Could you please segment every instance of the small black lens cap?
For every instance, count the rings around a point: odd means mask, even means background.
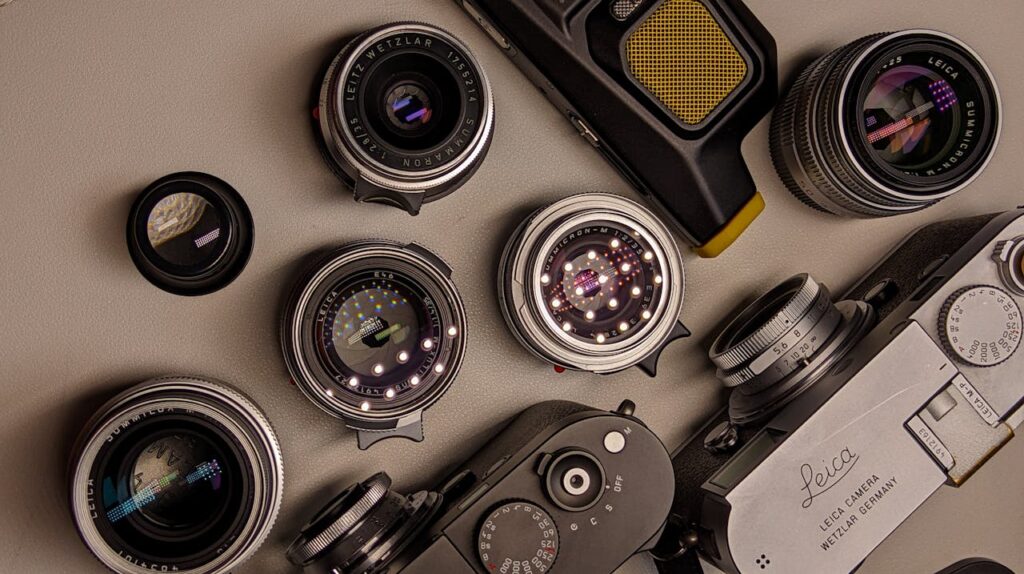
[[[171,293],[190,296],[207,294],[226,286],[238,276],[248,261],[253,247],[254,227],[251,214],[241,195],[223,180],[207,174],[195,172],[180,172],[160,178],[145,189],[133,204],[127,224],[127,242],[132,259],[142,275],[155,285]]]

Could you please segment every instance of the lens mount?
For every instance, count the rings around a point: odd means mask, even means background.
[[[320,88],[317,124],[330,161],[353,181],[364,180],[383,189],[404,193],[423,193],[422,202],[433,201],[457,189],[478,167],[489,145],[494,123],[494,111],[490,85],[484,72],[468,48],[448,32],[430,25],[415,23],[397,23],[368,31],[353,40],[341,51],[328,68]]]
[[[391,490],[391,478],[385,473],[379,473],[343,491],[326,505],[309,521],[289,547],[286,554],[291,563],[300,566],[307,566],[316,562],[324,562],[325,569],[342,574],[353,574],[379,571],[406,548],[429,523],[441,506],[442,498],[438,493],[423,491],[406,497]]]
[[[203,295],[223,288],[239,275],[247,263],[253,247],[254,225],[250,211],[239,193],[227,183],[211,175],[195,172],[180,172],[160,178],[145,189],[134,202],[129,215],[127,227],[127,242],[132,259],[138,269],[150,282],[164,290],[179,295]]]
[[[831,213],[864,217],[892,215],[922,209],[964,188],[979,175],[994,154],[1001,128],[1001,103],[993,76],[979,56],[961,41],[947,34],[928,30],[911,30],[868,36],[825,55],[802,72],[772,120],[771,139],[772,160],[787,187],[808,205]]]
[[[828,289],[808,275],[802,274],[789,279],[757,299],[728,324],[712,345],[709,355],[718,368],[718,376],[727,387],[734,387],[730,400],[730,417],[735,424],[746,424],[767,417],[822,377],[874,325],[874,313],[866,303],[847,301],[834,304]]]
[[[201,573],[228,573],[253,554],[269,533],[280,507],[282,490],[282,459],[276,436],[261,411],[241,394],[221,383],[190,377],[167,377],[148,381],[125,391],[103,406],[81,433],[71,458],[70,503],[75,524],[84,543],[105,566],[118,573],[131,574],[177,570]]]
[[[537,356],[550,363],[572,369],[603,373],[616,372],[637,364],[656,353],[674,337],[683,300],[684,275],[681,257],[670,232],[652,213],[632,201],[611,194],[591,193],[568,197],[534,213],[514,232],[501,257],[498,289],[500,304],[507,322],[517,339]]]
[[[317,260],[301,277],[287,303],[282,326],[282,346],[288,367],[299,388],[312,402],[331,415],[345,419],[353,427],[368,430],[387,430],[403,417],[427,409],[443,395],[457,375],[465,354],[467,319],[460,295],[450,277],[450,270],[440,258],[417,244],[405,245],[386,241],[365,241],[346,245]]]

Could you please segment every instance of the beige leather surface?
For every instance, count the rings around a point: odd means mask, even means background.
[[[184,1],[0,0],[0,456],[0,573],[102,572],[77,538],[66,509],[64,472],[70,442],[92,410],[117,390],[155,375],[184,371],[223,379],[243,389],[262,405],[277,429],[286,456],[284,508],[267,544],[240,572],[287,572],[283,550],[298,528],[326,495],[379,469],[393,474],[399,487],[427,482],[483,441],[492,425],[533,402],[560,397],[610,409],[627,397],[671,448],[719,406],[723,395],[704,353],[710,338],[736,304],[794,273],[808,270],[837,289],[851,283],[908,231],[929,221],[1010,208],[1024,202],[1024,72],[1020,52],[1024,4],[1016,0],[860,0],[856,1],[748,0],[777,39],[784,78],[801,59],[874,31],[930,26],[961,36],[984,56],[999,80],[1006,113],[1002,143],[990,167],[971,188],[927,211],[887,220],[843,220],[813,212],[788,195],[769,165],[766,121],[748,137],[743,150],[769,206],[751,230],[722,257],[711,261],[689,257],[684,321],[698,336],[669,348],[653,381],[637,370],[607,377],[555,372],[520,348],[501,321],[493,285],[495,264],[506,235],[526,211],[559,197],[591,189],[635,195],[450,0]],[[450,261],[470,314],[470,348],[464,371],[447,396],[426,414],[426,442],[387,441],[361,453],[343,423],[326,416],[289,386],[275,331],[281,299],[301,256],[316,248],[371,236],[422,242]],[[465,188],[413,218],[385,206],[356,204],[323,164],[309,132],[306,94],[331,43],[371,26],[399,19],[416,19],[444,26],[468,42],[490,74],[496,95],[497,125],[490,156]],[[209,296],[187,299],[162,292],[141,278],[128,256],[124,238],[125,219],[134,194],[163,174],[181,170],[209,171],[233,184],[247,200],[256,222],[256,246],[249,266],[231,286]],[[927,503],[866,561],[861,573],[929,573],[968,555],[986,555],[1024,572],[1024,440],[1014,441],[959,491],[945,489]]]

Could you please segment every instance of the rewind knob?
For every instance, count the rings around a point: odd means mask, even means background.
[[[1021,311],[1015,300],[1003,290],[992,286],[972,286],[957,291],[944,304],[940,315],[939,332],[945,346],[955,359],[966,364],[981,367],[995,366],[1009,359],[1020,345],[1022,329]]]

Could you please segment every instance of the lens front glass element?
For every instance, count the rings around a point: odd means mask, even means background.
[[[875,79],[867,94],[863,107],[864,121],[868,142],[880,160],[898,169],[915,171],[925,169],[931,164],[948,156],[963,123],[964,115],[955,88],[944,78],[932,70],[916,65],[904,65],[887,70]]]
[[[321,342],[327,358],[347,379],[346,390],[357,394],[381,395],[391,391],[390,399],[400,391],[407,391],[427,375],[437,351],[440,337],[445,336],[433,301],[416,282],[403,275],[389,272],[386,279],[378,272],[369,271],[346,279],[331,291],[339,294],[327,308],[327,313],[322,322]]]
[[[406,52],[397,54],[371,68],[367,77],[363,103],[369,124],[384,143],[400,151],[422,151],[429,150],[449,138],[456,129],[463,109],[462,96],[457,80],[449,68],[430,54],[422,52]]]
[[[199,415],[167,414],[152,416],[132,424],[119,434],[99,453],[91,473],[97,496],[97,527],[110,546],[141,560],[159,563],[173,563],[178,567],[201,565],[212,560],[239,535],[238,531],[245,522],[251,502],[251,472],[234,442],[219,424]]]
[[[218,209],[210,201],[195,193],[181,192],[168,195],[159,200],[152,208],[147,218],[146,234],[153,251],[168,264],[184,270],[201,271],[214,263],[222,253],[228,235],[227,222]]]
[[[655,315],[664,280],[659,259],[652,247],[638,232],[624,228],[619,224],[598,221],[577,227],[561,238],[545,256],[541,272],[535,279],[543,295],[544,309],[561,331],[580,341],[593,344],[613,344],[634,335]]]
[[[852,94],[847,118],[851,123],[851,132],[859,133],[859,139],[851,142],[858,161],[875,177],[907,194],[931,198],[936,193],[954,187],[978,171],[995,144],[998,108],[994,85],[979,61],[962,46],[941,37],[923,39],[911,36],[881,50],[856,70],[851,84]]]

